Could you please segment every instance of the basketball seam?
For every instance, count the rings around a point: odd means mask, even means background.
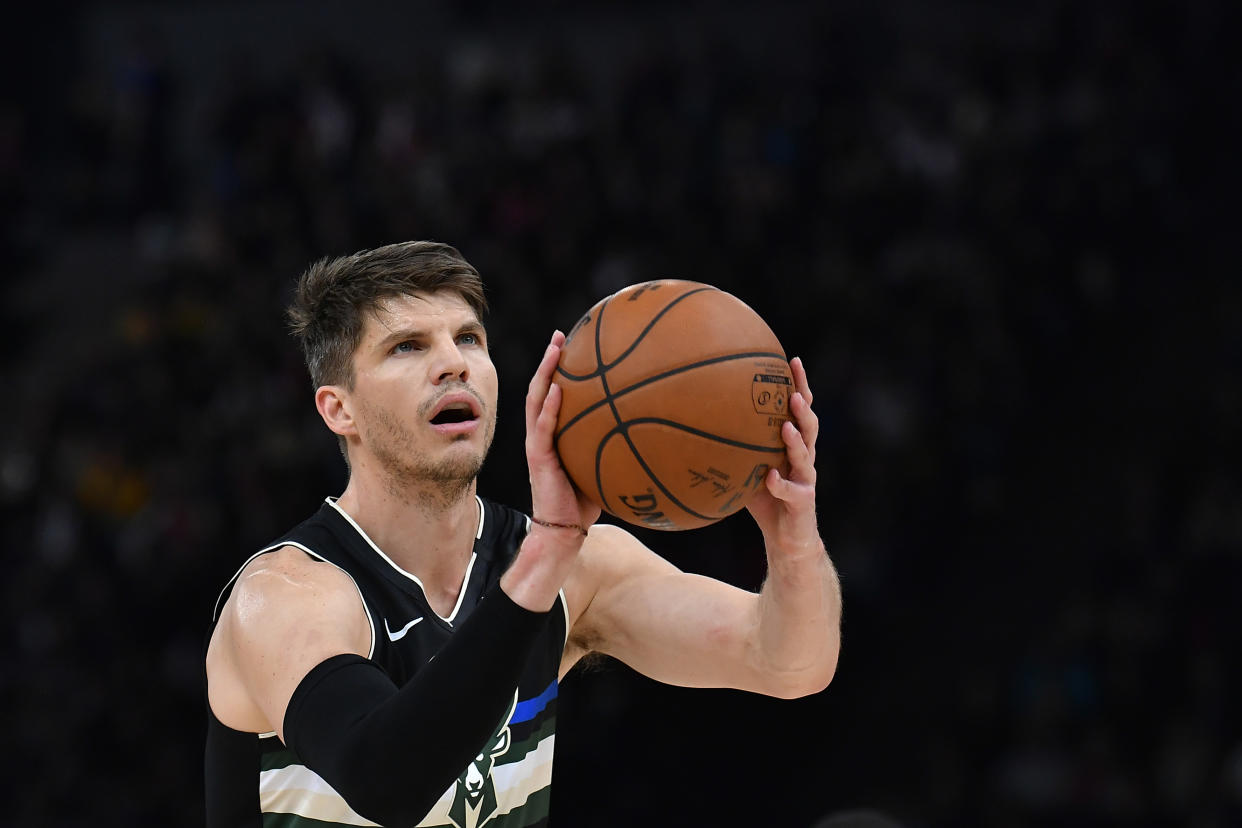
[[[598,376],[603,386],[604,397],[617,423],[618,428],[610,431],[610,435],[620,433],[634,457],[649,479],[671,502],[686,513],[703,520],[714,521],[713,517],[696,512],[681,503],[650,468],[630,437],[627,426],[623,424],[607,379],[607,370],[618,364],[632,352],[660,319],[676,304],[696,293],[715,289],[706,287],[689,291],[675,298],[659,311],[636,337],[627,349],[616,361],[605,367],[602,357],[602,329],[604,312],[611,300],[606,300],[601,307],[596,319],[595,339]],[[608,499],[602,484],[602,453],[610,437],[599,440],[595,462],[595,472],[597,488],[604,506],[612,513],[617,513],[608,506]]]
[[[597,373],[603,388],[603,401],[607,402],[618,425],[621,420],[610,391],[605,370],[603,368],[601,335],[604,312],[611,301],[611,297],[603,302],[596,317],[595,340],[595,346],[597,362]],[[608,440],[601,440],[598,445],[595,461],[595,473],[597,488],[604,508],[615,514],[616,510],[612,509],[609,504],[607,495],[602,484],[601,461],[603,449]],[[630,444],[632,452],[634,447]],[[643,460],[639,459],[640,465]]]
[[[733,447],[752,451],[778,454],[785,451],[784,446],[774,447],[751,444],[697,429],[676,421],[657,417],[641,417],[620,422],[606,433],[600,442],[604,442],[613,435],[637,425],[665,425],[719,443]]]
[[[715,357],[675,368],[644,379],[610,394],[586,407],[575,415],[556,432],[555,439],[559,442],[562,435],[583,418],[608,403],[652,383],[696,369],[733,360],[757,358],[770,358],[784,360],[785,355],[775,352],[744,352]]]
[[[704,366],[741,359],[762,358],[786,359],[783,354],[770,352],[752,352],[741,354],[729,354],[678,367],[644,379],[614,393],[610,387],[607,373],[630,356],[661,319],[676,305],[694,294],[719,289],[709,286],[703,286],[686,292],[674,298],[655,314],[620,355],[612,363],[605,364],[602,352],[602,330],[605,311],[616,294],[607,298],[601,303],[596,316],[594,341],[596,357],[596,370],[584,375],[571,374],[558,365],[555,372],[569,381],[581,381],[599,378],[603,393],[602,398],[577,414],[554,434],[554,442],[559,446],[560,439],[569,428],[588,414],[607,404],[617,424],[598,441],[594,465],[596,488],[605,509],[616,515],[602,483],[602,458],[605,447],[619,433],[650,482],[662,492],[671,503],[687,514],[712,523],[720,517],[701,514],[682,503],[657,476],[642,456],[629,433],[629,427],[639,424],[658,424],[674,427],[709,440],[750,450],[776,454],[784,449],[751,445],[660,418],[641,418],[629,421],[622,421],[616,402],[619,397],[656,382]]]
[[[652,483],[676,506],[688,514],[700,519],[714,522],[720,516],[714,517],[702,514],[690,508],[681,502],[666,486],[648,465],[642,456],[636,449],[628,434],[628,421],[609,431],[607,435],[599,441],[596,458],[597,482],[602,483],[599,473],[603,451],[612,437],[620,434],[630,448],[635,458]],[[601,495],[603,494],[601,485]]]
[[[602,350],[600,346],[600,332],[603,312],[614,296],[610,296],[603,302],[596,317],[596,344],[597,368],[591,374],[579,375],[570,374],[558,365],[557,373],[570,380],[579,381],[600,377],[606,372],[626,359],[663,316],[684,299],[701,292],[719,290],[713,287],[703,287],[690,290],[673,299],[652,318],[625,350],[612,362],[605,365],[602,359]]]
[[[630,427],[637,424],[660,424],[674,426],[702,437],[737,447],[769,453],[780,453],[785,449],[756,446],[733,441],[688,427],[676,422],[657,418],[640,418],[621,422],[606,434],[599,442],[596,459],[597,477],[603,450],[612,437],[621,434],[633,452],[636,459],[653,484],[676,506],[688,514],[707,521],[717,521],[720,516],[705,515],[688,507],[677,498],[647,464],[642,456],[636,449],[628,433]]]

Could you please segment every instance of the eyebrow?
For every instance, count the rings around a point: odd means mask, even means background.
[[[419,328],[401,328],[392,331],[380,340],[375,347],[384,348],[404,341],[424,339],[427,335],[427,331]],[[460,335],[464,333],[473,333],[486,334],[485,329],[481,321],[476,319],[471,319],[458,326],[454,336]]]

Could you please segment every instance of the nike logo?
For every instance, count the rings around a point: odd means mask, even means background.
[[[404,637],[413,626],[425,619],[422,615],[410,621],[398,631],[394,632],[389,626],[386,617],[384,621],[385,628],[390,641],[395,642]]]

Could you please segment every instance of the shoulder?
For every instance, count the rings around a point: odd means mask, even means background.
[[[287,593],[299,593],[307,589],[316,590],[334,590],[347,587],[353,589],[353,579],[338,566],[313,556],[297,546],[286,545],[256,557],[243,568],[238,578],[238,588],[244,591],[253,591]]]
[[[333,655],[347,653],[368,656],[375,642],[367,611],[350,576],[332,564],[315,559],[296,546],[285,546],[256,556],[242,570],[220,614],[209,643],[206,660],[209,705],[219,720],[230,728],[250,732],[281,731],[285,706],[298,682],[316,664]]]
[[[364,612],[358,591],[353,579],[336,565],[314,558],[298,547],[287,545],[256,557],[244,567],[224,608],[222,620],[228,619],[236,630],[267,630],[279,625],[283,619],[294,618],[303,620],[318,618],[335,623],[354,618],[361,621]]]

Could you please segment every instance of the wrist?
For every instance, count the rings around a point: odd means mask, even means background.
[[[767,545],[767,558],[769,571],[794,575],[805,572],[808,568],[815,569],[826,565],[831,566],[831,561],[822,539],[816,538],[798,542],[787,542]]]
[[[546,611],[554,604],[560,589],[575,565],[585,537],[581,530],[574,528],[548,527],[532,521],[529,531],[522,543],[517,555],[501,578],[500,586],[515,603],[527,609],[538,612]]]
[[[588,531],[579,523],[563,523],[544,520],[532,515],[531,518],[532,523],[538,526],[549,529],[569,530],[577,533],[584,537],[588,536]]]

